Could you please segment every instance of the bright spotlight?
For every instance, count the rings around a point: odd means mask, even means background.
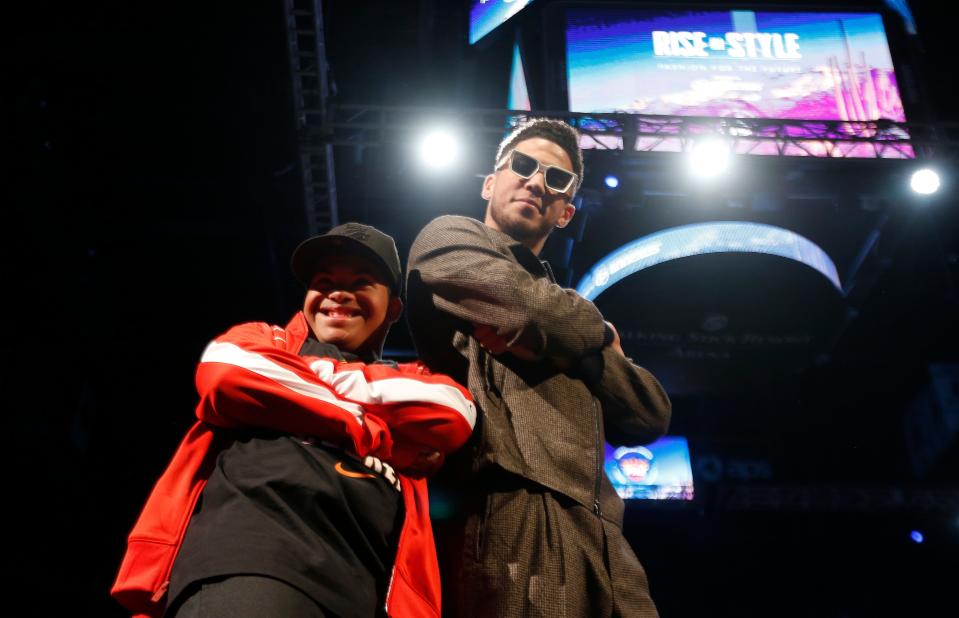
[[[924,168],[913,173],[911,177],[910,184],[913,191],[922,195],[929,195],[934,193],[940,188],[940,178],[936,172],[928,168]]]
[[[910,537],[913,542],[920,544],[924,542],[924,536],[921,532],[917,530],[910,531]]]
[[[604,180],[606,186],[611,189],[615,189],[619,186],[620,182],[619,178],[616,176],[611,174],[606,176]]]
[[[696,142],[688,154],[687,163],[689,172],[694,176],[701,179],[712,179],[725,173],[731,167],[732,158],[729,144],[724,140],[716,138],[708,138]]]
[[[460,154],[460,142],[457,135],[448,129],[434,129],[424,134],[419,140],[416,147],[418,158],[424,167],[431,170],[439,170],[448,169],[457,162]]]

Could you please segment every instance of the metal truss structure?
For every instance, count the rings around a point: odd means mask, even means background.
[[[299,150],[299,162],[303,188],[303,196],[308,231],[312,236],[338,225],[337,196],[332,143],[319,137],[322,133],[315,130],[315,119],[326,115],[331,92],[325,46],[321,0],[285,0],[287,38]]]
[[[599,149],[619,149],[648,152],[663,151],[684,152],[706,137],[718,137],[727,142],[733,153],[838,158],[915,158],[917,154],[929,156],[939,143],[938,135],[927,132],[928,126],[886,121],[818,121],[756,118],[663,116],[622,114],[609,116],[578,115],[572,119],[588,140],[584,147],[591,145]]]
[[[295,90],[305,197],[308,217],[314,231],[337,223],[335,179],[333,172],[333,146],[372,148],[409,143],[423,127],[443,125],[456,128],[465,140],[495,146],[510,127],[530,117],[547,117],[565,120],[581,132],[583,150],[618,151],[627,156],[657,156],[663,152],[686,152],[708,137],[725,140],[733,153],[790,157],[862,159],[942,159],[955,156],[959,149],[959,123],[937,124],[884,121],[812,121],[785,119],[666,116],[627,113],[589,114],[558,111],[528,111],[474,108],[453,109],[331,103],[325,88],[325,71],[304,71],[294,72],[294,82],[304,84],[306,79],[317,80],[319,91],[301,86]],[[296,57],[296,46],[291,37],[291,60],[302,63],[303,53]],[[309,17],[293,11],[290,18]]]
[[[886,121],[816,121],[757,118],[669,116],[624,113],[608,114],[590,114],[556,111],[531,112],[499,109],[444,109],[363,105],[331,105],[325,110],[306,110],[314,138],[331,144],[375,147],[407,140],[417,128],[440,124],[454,126],[464,134],[499,140],[510,126],[533,116],[564,119],[583,134],[583,149],[620,150],[627,152],[684,152],[706,137],[718,137],[728,142],[735,153],[838,158],[929,158],[959,147],[959,124],[939,125]]]
[[[456,128],[465,139],[486,145],[497,143],[510,127],[532,116],[563,119],[580,130],[584,150],[618,151],[627,156],[656,156],[663,152],[686,152],[705,139],[718,138],[727,143],[732,153],[817,158],[893,159],[939,159],[952,157],[959,148],[959,123],[936,124],[883,121],[816,121],[758,118],[665,116],[628,113],[589,114],[558,111],[523,111],[499,109],[446,109],[334,103],[331,98],[321,0],[285,0],[288,44],[304,200],[308,230],[314,235],[338,224],[337,194],[334,167],[334,146],[375,147],[408,143],[422,127],[446,125]]]

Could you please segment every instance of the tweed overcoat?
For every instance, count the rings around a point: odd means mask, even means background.
[[[670,401],[657,379],[609,346],[613,335],[597,308],[574,291],[557,286],[544,262],[514,239],[472,218],[445,215],[430,222],[414,240],[408,261],[407,318],[419,357],[434,371],[446,373],[470,389],[480,414],[471,442],[448,463],[448,469],[459,472],[463,486],[496,494],[496,478],[519,477],[542,487],[564,504],[577,505],[601,525],[597,551],[601,564],[610,539],[603,529],[614,529],[617,544],[625,545],[621,532],[624,507],[603,470],[604,444],[638,444],[650,442],[666,432],[671,414]],[[493,356],[469,335],[476,324],[491,326],[509,343],[533,352],[537,360],[522,360],[508,353]],[[498,520],[498,524],[526,530],[537,517],[519,508],[514,516],[525,521]],[[528,598],[539,584],[513,581]],[[515,533],[507,536],[516,546],[535,542]],[[507,579],[516,581],[516,566]],[[576,594],[565,581],[566,594]],[[498,569],[502,565],[490,564],[485,568]],[[497,538],[486,530],[485,538]]]

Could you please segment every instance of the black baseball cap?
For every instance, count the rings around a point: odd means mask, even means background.
[[[402,271],[396,246],[392,237],[371,226],[350,222],[335,227],[324,234],[312,237],[302,242],[294,251],[291,258],[291,268],[296,277],[304,286],[308,286],[323,257],[333,254],[352,252],[366,256],[382,267],[393,296],[400,296],[402,289]]]

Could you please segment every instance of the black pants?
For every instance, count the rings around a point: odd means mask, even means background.
[[[165,614],[165,618],[258,618],[272,616],[283,616],[313,618],[332,618],[313,599],[298,589],[282,581],[269,577],[253,575],[239,575],[200,581],[191,585],[176,599]]]

